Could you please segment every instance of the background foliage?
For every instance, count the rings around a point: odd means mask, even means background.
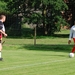
[[[9,24],[10,24],[10,30],[7,32],[13,31],[11,32],[16,31],[14,30],[18,31],[15,33],[20,32],[20,34],[18,34],[19,35],[21,35],[21,28],[22,30],[21,26],[22,24],[27,23],[30,25],[31,24],[33,25],[31,26],[36,25],[37,25],[37,35],[50,35],[54,34],[55,31],[60,31],[61,24],[63,25],[67,25],[67,21],[66,23],[65,19],[63,19],[61,12],[62,11],[64,11],[68,9],[68,7],[64,1],[62,0],[55,0],[57,1],[53,0],[37,0],[39,1],[35,0],[1,0],[3,3],[4,1],[3,6],[6,6],[3,10],[7,9],[6,10],[8,13],[9,11],[8,18],[8,19],[10,23],[6,23]],[[17,30],[16,29],[16,27],[18,27]],[[12,20],[16,19],[15,20],[15,21]],[[14,34],[13,32],[12,36]],[[17,35],[17,34],[16,34],[13,36]],[[5,5],[4,4],[5,2]]]

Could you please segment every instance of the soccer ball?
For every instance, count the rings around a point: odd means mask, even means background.
[[[69,57],[73,58],[74,57],[74,53],[71,53],[70,52]]]

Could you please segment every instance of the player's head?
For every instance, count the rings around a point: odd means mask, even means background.
[[[2,14],[1,16],[0,14],[0,20],[3,22],[5,22],[6,18],[6,16]]]

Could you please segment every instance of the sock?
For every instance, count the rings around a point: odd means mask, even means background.
[[[1,57],[1,50],[0,52],[0,59]]]
[[[73,53],[75,52],[75,45],[72,50],[72,54]]]

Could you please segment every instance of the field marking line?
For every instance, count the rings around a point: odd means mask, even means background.
[[[72,59],[66,59],[64,60],[56,60],[47,62],[43,62],[31,64],[27,64],[19,66],[20,65],[10,67],[2,68],[0,68],[0,71],[9,70],[20,68],[25,67],[29,67],[41,65],[45,65],[51,63],[60,62],[70,60]]]

